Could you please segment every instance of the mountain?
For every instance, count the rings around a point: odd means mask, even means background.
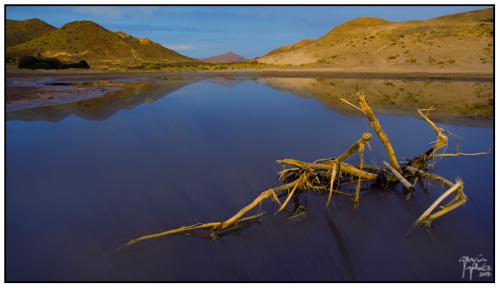
[[[192,59],[180,54],[146,38],[142,39],[135,38],[123,32],[112,32],[93,22],[89,21],[76,21],[68,23],[59,29],[53,30],[36,38],[12,47],[7,48],[7,57],[17,58],[28,55],[39,55],[45,57],[54,57],[66,61],[73,60],[71,61],[85,60],[93,67],[106,64],[109,65],[117,65],[120,63],[136,63],[144,61],[167,62],[176,62],[193,61]]]
[[[277,55],[297,49],[307,45],[315,40],[307,39],[305,39],[293,44],[281,47],[270,52],[265,56]]]
[[[306,65],[332,67],[399,67],[420,66],[441,68],[446,67],[469,67],[481,69],[492,69],[493,57],[493,9],[484,9],[475,11],[445,16],[428,20],[401,22],[391,22],[378,18],[358,18],[337,27],[333,29],[319,39],[302,41],[273,51],[264,56],[256,59],[261,63],[284,65]]]
[[[222,54],[218,55],[207,58],[199,59],[200,61],[212,63],[228,63],[243,62],[247,60],[244,57],[233,52],[229,52]]]
[[[22,20],[23,21],[13,20],[6,19],[6,29],[5,33],[6,41],[6,47],[10,47],[31,40],[40,36],[57,28],[39,19],[35,18],[34,19]]]

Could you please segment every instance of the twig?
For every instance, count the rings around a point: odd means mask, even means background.
[[[359,207],[359,203],[361,184],[361,179],[362,178],[358,177],[358,180],[355,193],[354,204],[354,208],[358,209],[357,208]],[[364,143],[360,145],[359,146],[359,156],[360,160],[359,169],[362,170],[363,168],[364,156]]]
[[[383,130],[380,124],[373,111],[366,101],[366,97],[362,94],[358,92],[358,103],[360,106],[359,108],[353,104],[342,98],[341,99],[344,103],[348,104],[357,108],[367,117],[372,127],[383,144],[388,154],[391,164],[398,172],[403,173],[398,162],[393,148],[387,136]]]
[[[382,162],[387,169],[395,176],[406,189],[406,190],[410,190],[410,191],[414,189],[414,186],[405,178],[395,169],[387,162],[386,161],[382,161]]]
[[[424,211],[420,217],[417,220],[414,225],[414,227],[419,224],[423,223],[430,228],[432,221],[453,210],[464,204],[467,200],[467,198],[463,192],[463,183],[461,179],[457,179],[456,183],[452,186],[430,205],[428,209]],[[458,201],[454,201],[454,203],[445,208],[444,208],[437,212],[431,214],[434,209],[445,199],[452,193],[458,193],[460,200]]]
[[[339,163],[336,161],[335,160],[332,166],[332,170],[330,182],[329,193],[327,201],[326,206],[330,206],[329,205],[331,201],[334,189],[333,190],[333,185],[337,174],[337,170]]]
[[[371,134],[369,133],[364,133],[360,139],[334,160],[333,161],[332,168],[332,172],[330,182],[330,187],[328,199],[326,205],[327,206],[329,205],[333,194],[333,185],[337,171],[337,169],[340,163],[345,160],[349,157],[357,150],[361,151],[361,150],[364,146],[371,138]],[[359,170],[363,171],[362,167],[362,163]],[[362,152],[360,152],[360,155],[362,155]]]
[[[434,157],[445,157],[462,156],[475,156],[488,154],[491,152],[487,152],[469,153],[463,153],[460,152],[456,153],[450,153],[434,154]]]

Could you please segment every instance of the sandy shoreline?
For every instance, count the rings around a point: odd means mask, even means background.
[[[391,69],[359,68],[294,68],[272,69],[261,69],[206,71],[117,71],[81,70],[38,70],[34,71],[30,70],[23,70],[15,69],[7,69],[6,77],[42,77],[51,76],[104,75],[133,75],[157,75],[189,77],[206,76],[237,76],[260,77],[329,77],[343,79],[401,79],[424,80],[442,80],[465,81],[481,81],[479,82],[493,81],[494,77],[493,72],[478,70],[449,70],[429,69],[425,70]]]
[[[101,111],[109,108],[103,106],[114,104],[117,111],[122,106],[150,101],[166,94],[163,90],[170,91],[171,87],[182,87],[198,81],[213,79],[232,81],[248,80],[257,81],[278,90],[317,100],[338,113],[351,113],[344,106],[335,102],[337,98],[353,96],[358,86],[367,91],[375,108],[383,114],[408,114],[415,106],[440,108],[441,114],[436,113],[437,120],[442,119],[446,122],[478,122],[480,126],[491,126],[491,120],[493,95],[491,91],[493,74],[465,73],[430,73],[426,72],[412,73],[383,73],[352,71],[312,70],[288,70],[259,70],[156,72],[112,72],[71,70],[59,71],[8,71],[6,79],[6,111],[10,113],[29,109],[46,107],[42,112],[53,106],[72,111],[82,105],[99,106]],[[43,118],[43,115],[33,110],[36,115],[12,114],[13,118]],[[155,95],[151,97],[151,91],[157,91]],[[486,120],[487,124],[483,124],[481,120]],[[79,102],[80,106],[71,104]]]

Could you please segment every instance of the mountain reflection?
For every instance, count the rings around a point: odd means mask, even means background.
[[[41,121],[58,122],[70,115],[75,115],[81,118],[91,120],[100,120],[107,119],[122,109],[131,109],[145,103],[151,103],[175,91],[198,81],[205,81],[224,86],[224,89],[231,89],[245,81],[252,80],[258,83],[264,84],[274,89],[301,97],[316,99],[331,110],[344,115],[362,117],[356,110],[340,101],[341,96],[356,104],[355,93],[361,90],[366,96],[368,101],[378,114],[385,114],[418,117],[415,109],[434,107],[433,118],[437,121],[453,124],[490,127],[493,125],[493,84],[489,82],[443,81],[434,81],[363,79],[310,78],[288,77],[263,77],[243,75],[230,77],[215,77],[206,75],[202,77],[169,77],[144,85],[133,85],[117,90],[108,91],[103,96],[71,103],[32,108],[19,111],[9,112],[5,115],[8,120]]]
[[[361,91],[366,95],[367,100],[378,114],[400,115],[417,117],[416,108],[428,108],[432,107],[436,109],[432,112],[434,120],[446,123],[477,126],[493,126],[493,84],[489,82],[430,81],[400,80],[356,79],[308,78],[273,77],[259,78],[257,81],[280,91],[291,93],[297,96],[316,99],[335,112],[346,115],[363,116],[353,108],[341,102],[340,97],[345,98],[353,103],[357,102],[355,95],[357,91]]]
[[[133,86],[129,88],[107,92],[105,95],[87,100],[80,101],[71,103],[39,107],[7,113],[7,120],[41,121],[42,120],[53,122],[58,122],[70,115],[75,115],[83,119],[94,120],[104,120],[124,109],[131,109],[142,104],[154,102],[183,87],[196,81],[193,80],[180,79],[171,79],[159,83]]]

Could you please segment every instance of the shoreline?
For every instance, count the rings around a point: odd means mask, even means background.
[[[374,82],[378,79],[399,81],[399,88],[385,83],[369,88],[379,102],[373,104],[383,115],[413,115],[407,111],[405,103],[431,106],[435,101],[428,97],[417,96],[419,89],[412,89],[413,85],[434,85],[438,87],[447,87],[446,91],[454,91],[461,95],[460,90],[456,91],[456,86],[491,85],[486,80],[481,84],[470,75],[464,80],[463,74],[412,74],[413,78],[390,78],[388,74],[367,74],[359,73],[345,74],[329,79],[323,75],[331,75],[331,71],[318,75],[317,71],[227,71],[195,72],[191,71],[177,72],[114,72],[90,71],[51,71],[25,71],[7,74],[6,112],[18,115],[37,115],[42,118],[44,113],[52,114],[51,106],[67,107],[61,110],[83,109],[77,104],[71,104],[84,100],[93,105],[103,105],[115,95],[119,100],[111,103],[119,108],[121,100],[127,105],[133,102],[144,102],[146,98],[157,99],[149,96],[156,88],[163,97],[162,86],[168,91],[169,86],[180,87],[199,81],[221,78],[237,81],[246,80],[257,81],[261,79],[265,85],[280,91],[289,92],[299,97],[314,99],[338,113],[349,113],[342,109],[338,110],[335,103],[336,95],[326,91],[331,88],[329,82],[339,80],[346,85],[336,87],[337,93],[348,93],[352,82]],[[472,126],[491,127],[491,118],[485,117],[480,110],[487,102],[487,97],[475,101],[462,103],[467,114],[457,110],[449,116],[446,112],[435,119],[448,123],[468,123],[475,122]],[[308,86],[308,81],[315,78],[319,81],[314,86]],[[469,116],[471,109],[477,109],[477,113]],[[386,95],[398,95],[397,100]],[[138,97],[136,91],[142,91],[138,94],[146,97]],[[37,108],[31,112],[20,112]],[[400,96],[403,87],[405,92]],[[402,104],[396,101],[407,101]],[[327,79],[317,79],[323,76]],[[445,92],[441,89],[439,95]],[[450,103],[443,99],[444,103]]]
[[[447,123],[472,122],[481,123],[484,119],[488,124],[477,124],[472,126],[490,126],[491,118],[484,114],[491,97],[484,93],[485,86],[491,86],[493,75],[473,73],[387,73],[380,73],[352,71],[310,70],[289,70],[241,70],[219,71],[149,71],[145,72],[133,71],[121,72],[69,70],[29,71],[10,71],[6,76],[6,113],[15,113],[21,115],[20,111],[36,108],[41,112],[51,110],[43,107],[63,106],[70,110],[78,108],[78,104],[71,104],[83,100],[89,103],[104,103],[116,95],[123,95],[115,99],[127,99],[135,103],[133,99],[137,98],[139,102],[147,100],[137,96],[137,88],[142,96],[148,96],[151,90],[166,88],[170,85],[182,87],[194,82],[213,79],[241,80],[260,81],[274,89],[317,100],[339,113],[335,100],[339,94],[351,93],[357,82],[367,86],[376,101],[373,106],[384,111],[384,115],[408,114],[405,110],[412,105],[431,106],[443,103],[450,105],[449,97],[461,100],[457,103],[452,102],[452,107],[438,118]],[[422,94],[420,90],[426,87],[434,87],[434,93]],[[334,91],[330,91],[332,81],[338,83]],[[384,80],[394,80],[397,86]],[[472,99],[466,97],[470,91]]]
[[[321,68],[306,68],[302,69],[298,68],[291,68],[287,69],[252,69],[232,70],[210,71],[201,71],[197,70],[189,71],[114,71],[92,70],[79,70],[75,69],[61,70],[35,70],[7,69],[6,74],[6,78],[17,77],[64,76],[93,75],[99,75],[103,74],[112,75],[149,75],[190,77],[223,76],[271,77],[282,77],[301,78],[324,77],[344,79],[397,79],[420,80],[461,81],[489,82],[494,80],[494,73],[478,71],[450,71],[395,70],[378,71],[370,69],[363,69]]]

